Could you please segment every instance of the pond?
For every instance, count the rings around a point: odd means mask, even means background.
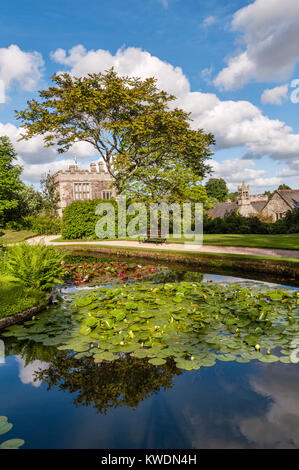
[[[118,281],[103,285],[102,271],[100,281],[82,285],[78,280],[83,275],[72,275],[68,283],[58,288],[52,305],[44,312],[24,325],[11,327],[0,335],[5,344],[5,362],[0,365],[0,415],[6,415],[13,426],[7,438],[21,438],[26,442],[22,448],[95,448],[99,449],[178,448],[297,448],[299,444],[299,413],[297,403],[299,384],[299,366],[296,362],[296,348],[299,344],[299,300],[297,288],[278,284],[215,274],[202,273],[170,266],[153,269],[148,265],[134,266],[135,279],[130,269],[107,260],[107,266],[116,270]]]

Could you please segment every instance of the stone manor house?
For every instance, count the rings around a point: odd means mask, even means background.
[[[80,200],[95,199],[99,198],[108,200],[112,197],[116,197],[116,192],[112,185],[113,181],[108,172],[106,171],[102,162],[92,162],[89,169],[79,169],[77,164],[70,165],[68,170],[61,170],[54,174],[54,180],[57,184],[57,190],[60,196],[60,200],[58,209],[58,213],[61,218],[63,209],[68,206],[71,202]]]
[[[68,170],[61,170],[55,173],[54,177],[60,197],[58,212],[61,218],[63,209],[68,206],[71,202],[79,200],[95,199],[99,198],[108,200],[112,197],[116,197],[116,191],[113,187],[113,179],[106,170],[102,162],[92,162],[89,169],[79,169],[75,160],[75,164],[69,166]],[[257,195],[250,196],[250,187],[244,183],[238,189],[238,195],[236,203],[229,200],[224,203],[215,204],[213,208],[209,211],[209,215],[214,218],[218,217],[222,218],[231,213],[237,211],[245,217],[261,215],[266,218],[275,221],[285,216],[288,211],[299,207],[299,190],[277,190],[269,200],[267,196]]]
[[[223,218],[233,212],[238,212],[245,217],[256,216],[260,215],[266,219],[270,219],[274,222],[285,216],[288,211],[299,208],[299,189],[295,190],[276,190],[272,197],[270,199],[266,196],[260,195],[254,196],[250,196],[250,186],[243,182],[242,186],[238,187],[238,194],[236,202],[231,202],[228,198],[227,202],[215,204],[213,208],[209,211],[209,215],[213,218],[219,217]]]

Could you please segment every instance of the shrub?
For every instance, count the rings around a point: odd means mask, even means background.
[[[270,230],[272,234],[284,234],[299,233],[299,208],[288,212],[285,217],[280,219],[274,223],[270,224]]]
[[[13,221],[9,221],[8,223],[7,221],[5,228],[8,230],[17,231],[21,231],[24,227],[22,223],[20,222]]]
[[[117,205],[116,201],[112,199],[108,201],[100,199],[94,199],[96,200],[76,201],[65,208],[63,213],[62,232],[63,239],[88,239],[93,240],[97,239],[95,231],[96,224],[101,217],[95,214],[97,204],[111,202],[115,208],[115,214],[117,218]],[[116,225],[115,236],[117,236],[117,227]]]
[[[28,216],[23,219],[23,227],[36,233],[39,235],[55,235],[61,232],[61,219],[57,218],[53,218],[45,216]]]
[[[26,242],[8,248],[5,257],[5,266],[6,272],[12,276],[16,280],[21,282],[27,287],[33,287],[42,290],[48,290],[53,287],[55,283],[60,282],[59,279],[62,275],[64,270],[62,263],[63,257],[63,253],[58,251],[53,247],[45,246],[44,244],[30,245]]]
[[[244,217],[237,212],[233,212],[223,218],[217,218],[213,219],[206,215],[204,217],[203,223],[203,227],[204,233],[209,234],[265,234],[269,233],[269,224],[264,223],[257,217]]]

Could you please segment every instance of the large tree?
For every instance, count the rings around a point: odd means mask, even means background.
[[[48,216],[53,218],[57,217],[58,213],[58,207],[60,199],[59,191],[58,193],[57,188],[58,183],[56,182],[54,177],[50,170],[46,174],[42,175],[40,182],[42,190],[41,194],[42,198],[43,208],[45,212]]]
[[[16,159],[17,155],[8,137],[3,135],[0,139],[0,224],[7,210],[8,211],[14,209],[18,206],[18,198],[16,197],[16,193],[21,186],[20,177],[22,171],[22,167],[16,163]]]
[[[43,135],[46,146],[57,145],[58,152],[62,153],[70,149],[75,142],[84,141],[95,147],[105,163],[109,174],[114,178],[116,189],[120,192],[127,188],[131,181],[135,181],[145,172],[163,166],[165,162],[173,161],[172,166],[178,165],[178,169],[187,167],[198,178],[203,178],[210,169],[207,160],[212,154],[210,147],[214,142],[213,135],[206,133],[201,129],[193,130],[190,125],[191,120],[189,114],[180,109],[170,109],[169,105],[176,97],[158,89],[154,78],[142,79],[120,76],[112,68],[105,73],[91,74],[85,77],[74,77],[66,73],[51,77],[54,84],[46,90],[39,92],[40,99],[28,101],[26,110],[16,112],[25,130],[22,138],[27,140],[36,135]]]
[[[207,182],[205,186],[207,193],[209,197],[217,199],[217,201],[222,202],[223,202],[227,199],[228,195],[228,190],[227,185],[224,179],[222,178],[210,178]]]

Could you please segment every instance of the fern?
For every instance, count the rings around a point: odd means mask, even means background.
[[[63,259],[63,254],[54,248],[45,245],[41,243],[36,245],[30,245],[26,242],[8,248],[5,261],[6,272],[12,276],[15,280],[20,281],[26,286],[42,290],[48,290],[52,288],[55,283],[59,283],[63,272],[63,267],[62,263]]]

